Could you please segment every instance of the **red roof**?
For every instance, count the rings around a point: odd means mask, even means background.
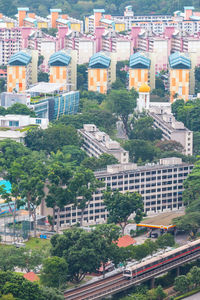
[[[119,247],[127,247],[127,246],[135,244],[136,242],[131,236],[127,235],[124,236],[119,238],[116,242],[116,243],[118,246]]]
[[[39,277],[33,272],[29,272],[25,274],[24,273],[23,277],[28,280],[32,282],[40,280],[39,279]]]
[[[7,70],[1,69],[0,70],[0,74],[5,75],[7,75]]]

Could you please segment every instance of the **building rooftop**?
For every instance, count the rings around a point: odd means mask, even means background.
[[[61,24],[69,25],[70,23],[70,21],[65,19],[60,18],[56,20],[58,23],[63,23]]]
[[[29,11],[29,8],[25,7],[20,7],[22,8],[18,8],[18,11]]]
[[[39,277],[33,272],[29,272],[25,274],[24,273],[23,277],[28,280],[32,282],[37,281],[39,281]]]
[[[12,55],[8,63],[8,65],[15,66],[23,66],[27,65],[31,62],[31,58],[32,59],[30,55],[23,51],[19,51],[21,52],[17,52],[16,54]]]
[[[149,69],[150,67],[151,62],[149,58],[144,54],[140,52],[139,52],[132,54],[130,57],[129,64],[130,68],[141,69]]]
[[[93,9],[93,12],[96,13],[105,13],[105,10],[103,9]]]
[[[176,52],[172,54],[169,57],[169,62],[170,68],[175,69],[190,69],[191,67],[191,61],[189,57],[184,54],[179,52]]]
[[[145,93],[150,93],[151,89],[150,86],[149,86],[146,84],[142,84],[139,88],[139,92],[142,93],[140,92]]]
[[[71,56],[67,55],[66,53],[62,51],[58,51],[51,55],[51,56],[49,60],[49,65],[52,66],[68,66],[71,60]]]
[[[95,171],[94,173],[96,177],[108,176],[112,174],[124,174],[135,173],[145,171],[150,171],[159,169],[164,168],[168,168],[178,166],[185,166],[192,165],[184,162],[183,163],[181,158],[173,157],[169,157],[171,158],[166,158],[160,159],[158,163],[149,163],[143,166],[137,166],[137,164],[130,163],[126,164],[122,164],[112,165],[107,166],[107,169],[103,169],[98,171]]]
[[[181,130],[190,131],[189,129],[185,127],[183,123],[176,120],[174,116],[171,114],[160,114],[152,112],[149,112],[149,115],[156,119],[164,124],[166,128],[172,132],[172,131]]]
[[[127,235],[120,237],[116,242],[117,246],[121,248],[122,247],[127,247],[136,243],[136,242],[131,236]]]
[[[107,55],[102,52],[99,52],[95,54],[90,58],[89,64],[89,68],[109,68],[111,60]]]
[[[36,93],[47,94],[51,94],[55,93],[61,89],[64,85],[65,84],[55,83],[40,82],[36,84],[27,90],[26,91],[26,92],[31,93]]]

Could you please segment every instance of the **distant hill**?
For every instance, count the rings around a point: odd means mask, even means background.
[[[84,15],[91,14],[94,8],[104,8],[106,12],[115,15],[123,14],[124,7],[128,5],[132,5],[135,14],[170,14],[177,10],[183,10],[183,7],[186,6],[193,5],[196,10],[200,9],[200,0],[129,0],[131,1],[125,0],[126,1],[118,0],[74,0],[0,0],[0,12],[6,15],[13,16],[17,13],[17,7],[29,7],[31,11],[35,12],[39,15],[44,16],[48,16],[50,8],[61,8],[63,12],[68,14],[74,17],[83,19]]]

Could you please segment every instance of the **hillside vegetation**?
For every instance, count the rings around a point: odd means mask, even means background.
[[[93,8],[105,8],[106,13],[117,14],[123,15],[124,7],[128,5],[132,5],[133,9],[136,14],[147,14],[151,13],[158,14],[170,14],[177,10],[183,10],[183,7],[186,6],[193,5],[197,11],[200,7],[200,1],[198,0],[137,0],[122,1],[120,0],[55,0],[34,0],[36,1],[28,0],[0,0],[0,11],[9,16],[14,16],[17,12],[17,7],[22,7],[26,6],[30,8],[31,11],[33,11],[42,16],[45,16],[49,14],[49,8],[62,8],[63,13],[67,13],[73,17],[82,18],[86,15],[92,13]]]

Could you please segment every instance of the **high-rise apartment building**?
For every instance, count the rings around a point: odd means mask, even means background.
[[[134,54],[133,53],[130,57],[129,66],[129,89],[130,89],[134,88],[137,92],[138,91],[140,86],[144,84],[148,85],[149,79],[149,71],[151,62],[147,55],[144,53],[138,52]]]
[[[7,92],[12,92],[14,91],[19,92],[23,92],[27,89],[28,89],[30,85],[37,82],[37,72],[38,54],[36,50],[28,50],[24,51],[21,51],[13,55],[10,59],[8,63],[7,70]]]
[[[191,62],[189,56],[183,53],[176,52],[176,53],[171,54],[169,57],[170,77],[170,100],[173,104],[175,98],[185,99],[183,100],[187,101],[189,97],[189,75],[191,67]]]
[[[50,83],[58,83],[63,84],[63,90],[66,91],[72,91],[76,90],[77,84],[77,51],[75,50],[65,50],[67,51],[62,50],[51,55],[49,62],[50,68]]]
[[[116,79],[116,57],[115,53],[105,52],[99,52],[95,54],[90,58],[90,59],[88,71],[88,90],[90,91],[99,92],[105,94],[106,94],[109,89],[110,89],[111,85]]]

